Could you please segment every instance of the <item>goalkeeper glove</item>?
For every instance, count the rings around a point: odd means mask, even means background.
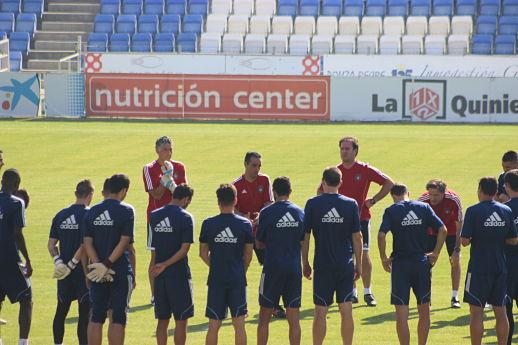
[[[164,175],[171,176],[173,173],[174,169],[173,164],[169,161],[165,161],[163,165],[162,164],[161,169]]]
[[[87,274],[87,278],[94,282],[98,283],[102,282],[104,278],[108,275],[112,275],[116,273],[108,267],[112,265],[109,262],[109,260],[105,260],[105,262],[101,263],[95,263],[88,265],[88,268],[92,270]]]
[[[171,193],[173,192],[176,187],[176,185],[173,179],[170,175],[162,175],[160,179],[160,182],[163,187],[171,191]]]
[[[65,265],[63,261],[60,257],[56,255],[54,258],[54,265],[55,265],[54,269],[53,278],[60,280],[64,279],[71,273],[71,269],[66,265]]]

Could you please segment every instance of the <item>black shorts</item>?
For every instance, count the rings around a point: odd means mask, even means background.
[[[364,251],[368,251],[370,247],[370,220],[364,220],[360,221],[360,227],[362,236],[363,244],[363,249]]]
[[[86,285],[86,279],[82,269],[83,268],[79,266],[73,270],[69,276],[62,280],[57,280],[57,297],[60,302],[70,302],[76,300],[80,303],[88,299],[89,295],[89,291]]]
[[[446,238],[445,243],[449,257],[451,257],[453,254],[456,242],[456,235],[448,235]],[[427,245],[426,249],[427,253],[432,252],[434,251],[437,241],[437,236],[433,235],[427,235]]]
[[[506,305],[507,295],[507,274],[505,273],[484,274],[475,272],[468,272],[466,276],[464,302],[474,306],[484,307],[486,303],[499,307]]]
[[[430,303],[431,291],[431,266],[428,261],[417,262],[402,260],[397,260],[392,263],[391,280],[391,304],[396,305],[409,305],[410,292],[411,288],[417,300],[417,305]]]
[[[518,257],[514,256],[508,256],[507,259],[507,291],[508,297],[512,300],[518,300]]]
[[[154,302],[155,318],[161,320],[169,320],[173,314],[175,320],[185,320],[194,316],[193,293],[191,279],[178,277],[164,277],[158,276],[154,281]]]
[[[206,317],[210,319],[223,320],[227,318],[227,309],[230,309],[231,317],[234,318],[242,316],[247,314],[246,286],[227,287],[216,285],[208,286],[208,291],[206,313]]]
[[[354,271],[354,266],[352,262],[341,270],[323,269],[317,270],[315,268],[313,282],[313,299],[315,305],[325,306],[329,306],[333,304],[333,296],[336,295],[336,302],[339,303],[351,302],[353,295]]]
[[[127,313],[129,308],[129,304],[133,287],[133,277],[130,273],[126,275],[118,277],[116,276],[114,281],[109,283],[92,283],[90,291],[90,299],[92,304],[91,311],[91,322],[104,324],[107,315],[107,311],[111,309],[113,323],[125,325],[127,320]]]
[[[268,272],[262,272],[259,290],[259,305],[266,308],[275,308],[279,305],[279,301],[282,295],[283,303],[286,308],[300,308],[301,304],[301,299],[302,277],[301,273],[287,274],[283,272],[276,272],[272,271]]]
[[[11,303],[15,303],[32,299],[31,280],[25,277],[22,271],[22,267],[16,262],[12,262],[12,263],[0,265],[0,282],[0,303],[4,300],[6,295],[8,297]]]

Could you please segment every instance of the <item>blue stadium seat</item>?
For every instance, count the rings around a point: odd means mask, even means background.
[[[386,8],[386,0],[367,0],[366,4],[365,15],[368,16],[376,16],[383,17],[385,16]]]
[[[364,5],[362,0],[344,0],[343,15],[346,16],[354,16],[359,17],[363,16],[363,5]]]
[[[432,11],[433,15],[438,16],[449,16],[453,15],[453,0],[433,0],[433,6]]]
[[[138,19],[138,30],[136,30],[140,33],[147,33],[154,34],[158,32],[158,26],[159,22],[158,17],[157,15],[141,15]]]
[[[152,35],[149,33],[137,33],[132,36],[131,43],[131,51],[134,52],[151,52],[152,40]]]
[[[87,50],[91,52],[105,52],[107,51],[108,41],[108,35],[105,33],[90,33],[88,37],[87,44]]]
[[[164,0],[145,0],[144,5],[144,13],[147,14],[151,14],[162,15],[164,12]]]
[[[516,51],[516,36],[514,35],[497,35],[495,39],[495,48],[494,53],[498,55],[514,55]]]
[[[120,9],[121,3],[120,5],[120,0],[101,0],[100,5],[101,5],[100,12],[102,14],[108,14],[117,15],[120,13]]]
[[[6,32],[2,31],[0,31],[0,40],[6,39],[8,36]]]
[[[9,55],[10,71],[15,72],[17,72],[21,70],[23,58],[21,52],[17,51],[13,51],[9,53]]]
[[[189,14],[202,15],[205,17],[208,13],[209,5],[209,1],[207,0],[189,0],[189,2],[187,6],[188,8],[188,12]]]
[[[0,12],[7,12],[7,13],[11,12],[15,14],[19,13],[21,8],[21,4],[20,0],[4,0],[0,2]]]
[[[153,43],[153,51],[158,52],[173,52],[174,50],[175,42],[175,38],[174,34],[170,33],[159,33],[155,35]]]
[[[15,30],[15,31],[20,32],[28,32],[32,38],[36,29],[37,19],[36,14],[32,13],[19,13],[16,19]]]
[[[458,0],[457,3],[456,10],[456,14],[459,15],[464,15],[475,16],[477,13],[477,7],[476,9],[477,4],[476,0]]]
[[[43,0],[26,0],[23,2],[22,11],[25,13],[34,13],[40,18],[41,18],[43,11]]]
[[[110,51],[113,52],[129,52],[130,44],[130,35],[127,33],[115,33],[111,35],[110,42]]]
[[[177,35],[180,31],[180,22],[181,24],[180,16],[176,14],[166,14],[168,15],[163,15],[160,21],[160,25],[159,30],[160,33],[171,33]]]
[[[286,15],[291,16],[293,17],[297,15],[298,0],[278,0],[277,5],[277,15]]]
[[[500,14],[500,0],[480,0],[479,15],[490,16],[496,16]]]
[[[503,3],[502,14],[505,15],[515,16],[518,15],[518,0],[503,0]]]
[[[92,30],[96,33],[105,33],[109,34],[113,33],[114,29],[115,23],[114,15],[108,14],[101,14],[96,16],[94,20],[94,30]]]
[[[480,16],[477,18],[476,27],[476,33],[478,34],[493,35],[496,33],[498,20],[496,16]]]
[[[0,13],[0,31],[7,33],[14,31],[14,25],[15,21],[14,20],[14,14],[12,13]]]
[[[322,3],[322,7],[321,14],[324,16],[331,16],[340,17],[342,14],[342,1],[340,0],[323,0]]]
[[[416,16],[424,16],[428,17],[430,14],[430,0],[411,0],[411,15]]]
[[[408,16],[409,10],[409,1],[407,0],[389,0],[388,3],[387,15],[390,16],[401,16],[405,17]]]
[[[493,35],[474,35],[472,39],[471,49],[471,53],[477,55],[490,55],[492,54],[493,46]]]
[[[203,16],[198,14],[190,14],[184,16],[182,26],[182,32],[199,34],[202,32],[203,28]]]
[[[9,45],[9,50],[12,51],[19,51],[23,53],[24,54],[29,50],[30,40],[30,36],[28,32],[11,32],[9,35],[10,44]]]
[[[180,33],[177,37],[177,51],[180,52],[196,52],[197,50],[197,41],[198,35],[194,33]]]
[[[120,33],[127,33],[131,35],[135,33],[137,24],[136,17],[135,15],[119,15],[117,18],[115,26],[115,32]]]
[[[166,0],[166,4],[165,11],[168,14],[177,14],[181,16],[183,16],[186,12],[186,7],[187,5],[186,0]]]
[[[142,13],[143,1],[141,0],[123,0],[122,5],[122,9],[121,13],[128,15],[138,15]]]
[[[498,32],[499,34],[510,35],[517,35],[518,33],[518,16],[501,16],[499,19]]]
[[[318,0],[300,0],[299,11],[299,15],[304,16],[311,16],[315,17],[319,15],[319,11],[320,3]]]

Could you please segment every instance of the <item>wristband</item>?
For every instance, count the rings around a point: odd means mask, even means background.
[[[454,252],[459,253],[461,252],[461,248],[459,247],[455,247],[454,250]]]
[[[113,264],[114,263],[110,261],[109,258],[105,258],[107,259],[103,260],[102,264],[108,268],[111,268]]]
[[[57,256],[53,256],[54,263],[55,263],[59,260],[61,260],[59,255],[55,255]]]

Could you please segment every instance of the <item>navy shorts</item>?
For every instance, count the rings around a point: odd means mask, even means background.
[[[276,308],[279,304],[280,297],[282,297],[285,308],[300,308],[301,304],[302,274],[298,273],[272,272],[273,271],[265,272],[263,271],[261,278],[259,289],[259,305],[266,308]]]
[[[192,283],[191,279],[184,277],[171,277],[169,276],[163,277],[161,275],[154,279],[154,302],[155,318],[161,320],[169,320],[173,314],[175,320],[185,320],[194,316],[194,312]]]
[[[336,302],[339,303],[351,302],[353,295],[354,271],[354,266],[352,262],[343,268],[338,270],[328,269],[315,269],[313,280],[313,300],[315,305],[325,306],[329,306],[333,304],[333,296],[336,295]]]
[[[514,256],[508,256],[507,259],[507,291],[508,297],[512,300],[518,300],[518,257]]]
[[[455,247],[456,241],[456,235],[448,235],[446,238],[445,243],[449,257],[451,257],[453,253]],[[435,248],[437,241],[437,236],[431,235],[427,235],[427,246],[426,248],[427,252],[433,252]]]
[[[231,317],[234,318],[242,316],[247,314],[246,286],[227,287],[223,286],[214,285],[208,286],[207,305],[205,314],[208,319],[223,320],[227,318],[227,309],[230,309]]]
[[[15,262],[12,263],[0,265],[0,275],[2,278],[0,281],[0,303],[4,300],[6,295],[8,297],[11,303],[15,303],[32,299],[31,280],[25,277],[19,264]]]
[[[505,306],[507,293],[507,273],[487,274],[472,272],[468,272],[466,276],[465,289],[464,297],[463,301],[468,304],[483,307],[488,303],[494,306]]]
[[[409,305],[410,293],[411,288],[417,300],[417,305],[430,303],[431,295],[431,264],[427,261],[423,261],[419,262],[403,260],[397,260],[392,262],[391,281],[391,304],[396,305]]]
[[[86,279],[83,272],[82,267],[78,266],[73,270],[69,276],[62,280],[57,280],[57,297],[60,302],[70,302],[76,300],[80,303],[89,298],[89,293],[88,289],[86,285]]]
[[[118,277],[112,283],[92,283],[90,290],[90,299],[92,304],[91,309],[91,322],[104,324],[107,314],[107,310],[112,310],[112,319],[114,323],[124,325],[126,324],[127,316],[133,285],[133,277],[130,273],[124,276]]]
[[[369,250],[370,246],[370,220],[364,220],[360,221],[360,228],[363,240],[363,250]]]

